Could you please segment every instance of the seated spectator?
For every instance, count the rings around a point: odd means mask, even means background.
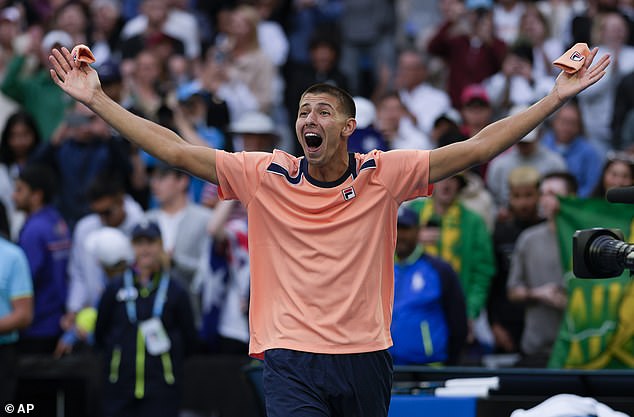
[[[17,384],[17,369],[18,359],[16,346],[19,336],[18,332],[31,324],[33,317],[33,285],[28,261],[23,250],[0,235],[0,403],[5,404],[11,403],[15,400],[14,396]]]
[[[155,416],[178,417],[182,396],[184,361],[186,356],[194,351],[197,343],[194,322],[187,292],[171,277],[165,261],[160,230],[156,223],[143,222],[136,225],[131,234],[134,257],[133,267],[127,268],[123,275],[108,284],[99,303],[95,334],[95,340],[98,347],[104,350],[105,356],[104,389],[104,416]]]
[[[467,321],[464,297],[457,275],[448,263],[425,253],[418,240],[419,228],[418,213],[404,206],[399,209],[397,228],[397,238],[395,260],[395,276],[394,305],[391,332],[394,345],[389,349],[396,365],[414,365],[435,363],[456,364],[466,341],[467,331]]]
[[[509,299],[513,302],[520,303],[525,307],[525,325],[520,344],[522,357],[517,366],[532,367],[543,367],[547,365],[551,350],[558,334],[567,300],[564,277],[564,272],[561,262],[560,251],[555,230],[555,216],[559,208],[559,196],[574,196],[576,192],[576,180],[570,173],[552,173],[545,176],[540,185],[539,207],[547,221],[528,228],[519,235],[512,257],[507,285]]]
[[[22,354],[52,354],[62,331],[60,323],[65,311],[65,302],[68,290],[67,285],[67,270],[71,240],[69,229],[60,214],[52,205],[56,188],[54,172],[44,166],[28,165],[20,173],[16,182],[13,197],[16,208],[26,213],[26,220],[20,232],[18,243],[25,252],[33,281],[34,309],[33,322],[20,334],[19,349]]]

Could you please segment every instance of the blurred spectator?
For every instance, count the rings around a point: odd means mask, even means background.
[[[45,166],[28,165],[20,173],[16,181],[13,197],[16,208],[25,211],[27,218],[20,232],[18,243],[25,253],[27,257],[33,282],[34,308],[33,323],[20,334],[19,348],[21,353],[34,354],[52,354],[62,331],[60,322],[65,310],[65,302],[68,290],[67,269],[71,239],[69,230],[60,214],[51,204],[55,195],[55,174]]]
[[[464,89],[471,84],[478,83],[500,71],[506,52],[506,44],[495,36],[493,26],[491,9],[482,6],[482,2],[490,6],[491,2],[467,1],[465,10],[457,9],[447,16],[446,20],[439,28],[428,44],[428,51],[432,54],[443,58],[449,72],[447,89],[454,107],[460,108],[462,103],[461,96]]]
[[[568,0],[564,1],[556,0],[547,0],[537,2],[536,4],[542,14],[546,17],[551,34],[553,38],[558,39],[562,42],[562,48],[573,44],[571,28],[571,22],[575,16],[583,13],[588,3],[586,0]]]
[[[257,29],[260,19],[258,12],[253,6],[243,5],[236,8],[232,13],[232,23],[229,29],[228,37],[230,42],[230,48],[227,52],[227,59],[229,78],[238,80],[246,84],[255,97],[258,103],[258,110],[267,113],[273,112],[273,105],[281,102],[281,91],[276,86],[276,80],[279,74],[277,69],[273,63],[260,47]]]
[[[99,65],[104,62],[117,60],[121,60],[120,51],[120,35],[124,24],[124,20],[121,14],[121,5],[119,1],[115,0],[96,0],[91,2],[90,9],[90,18],[91,22],[90,31],[91,49]],[[103,84],[103,78],[100,74],[100,79]]]
[[[379,130],[375,127],[376,115],[376,109],[373,103],[365,97],[355,96],[354,99],[356,110],[356,114],[355,118],[357,122],[356,128],[348,139],[348,152],[368,153],[372,150],[375,149],[384,151],[388,149],[388,144]]]
[[[612,188],[619,187],[628,187],[634,185],[634,156],[623,153],[610,152],[603,167],[599,180],[590,197],[604,199],[607,191]]]
[[[54,10],[54,14],[49,22],[51,29],[60,30],[69,34],[72,40],[71,45],[83,44],[86,45],[92,45],[90,27],[92,23],[90,19],[90,11],[86,3],[78,0],[68,0],[63,2]]]
[[[16,210],[11,197],[14,191],[15,183],[21,169],[25,166],[37,149],[41,141],[35,121],[29,114],[23,111],[18,111],[10,116],[0,138],[0,199],[5,205],[10,226],[12,240],[17,240],[18,233],[24,221],[24,213]]]
[[[216,47],[211,47],[206,50],[204,65],[199,78],[200,87],[203,91],[208,110],[207,117],[207,125],[216,127],[225,134],[229,123],[238,119],[242,114],[257,110],[259,105],[257,99],[246,83],[239,79],[230,77],[227,53]]]
[[[168,0],[142,0],[140,6],[140,14],[126,22],[121,32],[122,42],[127,43],[136,38],[135,43],[144,38],[149,41],[162,35],[171,42],[177,53],[183,54],[189,59],[198,58],[201,54],[200,36],[198,24],[194,15],[190,12],[174,6],[175,2]],[[124,57],[129,56],[124,51]]]
[[[18,54],[18,46],[21,40],[27,37],[22,31],[22,25],[23,19],[21,13],[17,7],[7,7],[0,10],[0,80],[4,79],[7,68],[12,59]],[[18,110],[18,104],[13,101],[0,91],[0,129],[4,128],[5,120],[13,113]]]
[[[10,239],[11,234],[9,221],[8,217],[7,210],[4,203],[0,200],[0,235],[6,239]]]
[[[611,125],[613,134],[611,144],[612,149],[617,150],[622,150],[634,154],[634,70],[623,77],[615,89],[620,93],[615,95],[614,110]]]
[[[561,37],[553,36],[546,15],[541,12],[538,4],[527,3],[520,22],[520,28],[519,39],[529,43],[532,47],[533,64],[532,71],[533,77],[540,79],[543,77],[556,77],[558,74],[558,68],[551,63],[564,53],[564,43]]]
[[[281,25],[272,18],[273,13],[279,6],[280,0],[255,0],[254,5],[259,13],[260,19],[257,28],[258,38],[260,47],[273,64],[279,67],[284,66],[287,61],[289,50],[289,41]]]
[[[18,332],[31,324],[33,317],[33,285],[28,262],[24,252],[20,247],[0,236],[0,403],[4,404],[13,403],[17,384],[17,378],[18,352],[16,346],[19,336]]]
[[[568,25],[570,45],[580,42],[584,42],[590,45],[596,45],[600,44],[598,32],[605,16],[611,13],[621,13],[619,2],[618,0],[590,0],[584,2],[584,9],[576,14],[571,20]],[[628,18],[628,24],[630,35],[634,34],[632,31],[632,21]],[[632,45],[632,38],[628,37],[629,44]],[[627,16],[624,12],[623,16]]]
[[[523,357],[517,365],[527,367],[545,367],[549,359],[550,351],[557,336],[567,301],[564,277],[559,248],[555,231],[555,216],[559,208],[559,196],[574,196],[576,192],[576,182],[574,177],[568,173],[552,173],[545,176],[540,185],[539,209],[547,221],[528,228],[519,235],[512,257],[507,285],[509,298],[512,302],[521,303],[525,306],[525,325],[520,344],[520,350]]]
[[[460,128],[462,125],[462,117],[459,111],[453,108],[451,108],[439,116],[434,122],[433,128],[430,137],[432,145],[432,149],[449,143],[452,141],[460,139],[465,139]]]
[[[49,140],[64,118],[66,109],[72,105],[71,99],[58,88],[50,77],[48,59],[50,52],[53,48],[65,47],[70,50],[73,46],[73,40],[68,33],[56,29],[47,33],[40,43],[35,38],[31,39],[27,48],[22,54],[14,57],[9,64],[0,88],[2,92],[21,106],[36,119],[40,137],[45,141]],[[26,61],[31,55],[37,58],[37,69],[32,73],[27,73],[26,68]]]
[[[398,92],[388,92],[378,99],[376,121],[376,126],[387,142],[389,149],[432,149],[435,147],[427,136],[423,132],[419,130],[415,124],[414,118],[402,102]]]
[[[466,298],[467,316],[471,322],[477,318],[486,304],[490,281],[495,271],[495,266],[491,242],[491,236],[484,221],[479,215],[463,206],[458,199],[459,192],[467,184],[461,174],[436,182],[432,197],[414,201],[411,207],[419,213],[421,228],[419,239],[427,254],[440,257],[451,265],[458,275]],[[473,339],[472,329],[470,329],[471,339]]]
[[[611,125],[614,112],[615,99],[617,92],[616,88],[623,77],[634,70],[634,46],[627,45],[629,31],[627,19],[621,13],[606,13],[597,23],[599,30],[599,34],[596,45],[600,48],[596,58],[609,54],[615,64],[598,83],[580,94],[578,98],[579,107],[581,111],[584,131],[588,138],[598,142],[603,154],[612,147],[613,133],[619,134],[619,132],[612,132]]]
[[[127,108],[151,120],[157,121],[159,118],[159,110],[163,106],[165,98],[166,90],[161,82],[164,68],[156,55],[148,50],[143,50],[134,57],[132,68],[130,74],[124,74],[124,82],[126,87],[126,91],[122,99],[122,105]],[[122,63],[122,67],[125,67],[125,63]]]
[[[165,262],[159,227],[155,223],[143,222],[134,227],[131,237],[135,258],[133,266],[125,271],[122,278],[116,279],[108,284],[99,303],[95,335],[96,345],[103,349],[105,354],[104,379],[104,417],[134,416],[143,417],[156,416],[175,417],[179,415],[182,393],[184,358],[194,350],[197,343],[191,308],[186,291],[172,278]]]
[[[206,226],[212,214],[211,210],[193,202],[189,196],[190,176],[186,173],[161,163],[154,167],[151,176],[151,186],[152,194],[158,203],[158,207],[150,210],[145,214],[147,219],[158,224],[161,233],[164,252],[170,261],[172,278],[178,280],[183,287],[189,293],[196,323],[200,323],[200,309],[199,294],[194,292],[193,279],[199,264],[199,260],[202,255],[203,244],[207,236]]]
[[[389,349],[396,365],[413,365],[435,363],[456,364],[466,341],[467,323],[465,300],[458,277],[449,264],[439,258],[425,254],[418,241],[419,229],[418,213],[404,206],[399,209],[397,228],[397,238],[395,260],[395,275],[394,304],[391,331],[394,345]]]
[[[445,91],[436,88],[430,85],[427,81],[427,65],[430,58],[425,54],[413,49],[408,49],[401,52],[398,57],[397,70],[395,84],[402,102],[411,114],[414,116],[417,127],[428,136],[431,133],[434,121],[442,114],[449,110],[451,106],[451,102],[449,97]]]
[[[486,183],[494,198],[499,210],[498,215],[504,217],[508,214],[506,210],[509,199],[509,174],[517,167],[527,166],[535,168],[541,176],[551,172],[558,172],[566,170],[566,163],[562,156],[540,144],[540,134],[543,127],[539,126],[525,135],[520,142],[515,145],[508,151],[493,159],[490,163],[487,170]],[[515,114],[527,108],[527,106],[517,106],[511,109],[509,116]]]
[[[132,262],[134,256],[129,237],[120,230],[112,227],[104,226],[89,233],[85,240],[86,253],[96,258],[105,275],[104,286],[109,281],[122,275]],[[54,354],[55,358],[60,358],[64,355],[77,351],[77,347],[81,348],[94,345],[94,329],[97,311],[97,304],[93,306],[86,306],[77,312],[75,323],[66,328],[64,334],[59,340]]]
[[[517,239],[522,231],[539,223],[543,220],[538,214],[539,187],[541,178],[540,172],[535,168],[528,166],[520,166],[510,171],[506,177],[509,190],[509,196],[505,212],[509,213],[502,219],[496,221],[493,234],[493,245],[496,261],[496,271],[491,284],[487,306],[488,319],[495,342],[495,350],[499,353],[518,353],[524,325],[524,307],[518,304],[510,302],[507,292],[507,283],[511,260]]]
[[[347,76],[350,94],[354,95],[371,96],[374,83],[379,79],[380,64],[393,69],[396,59],[394,50],[395,15],[394,3],[381,0],[344,0],[341,21],[346,23],[341,24],[341,52],[340,70]]]
[[[533,71],[533,49],[529,43],[516,43],[511,45],[503,62],[501,71],[486,79],[483,83],[498,117],[503,117],[507,115],[512,107],[518,105],[531,105],[547,95],[554,86],[554,78],[535,75]]]
[[[66,313],[62,324],[66,331],[74,326],[76,313],[86,307],[94,307],[101,296],[106,280],[105,274],[99,263],[98,259],[88,251],[86,244],[88,237],[92,232],[105,226],[117,228],[129,236],[132,228],[145,217],[143,211],[134,200],[125,194],[123,186],[116,177],[96,177],[87,191],[87,195],[92,213],[81,218],[74,229],[72,245],[68,270],[70,279],[68,296],[66,300]]]
[[[86,106],[78,102],[67,116],[57,138],[52,140],[41,148],[34,157],[37,162],[46,164],[55,169],[59,179],[60,189],[58,196],[57,206],[68,225],[72,230],[79,219],[90,212],[88,200],[86,194],[91,183],[98,177],[106,178],[115,175],[128,179],[132,174],[132,168],[129,156],[129,145],[120,138],[114,136],[112,131],[106,122],[95,114]]]
[[[460,128],[461,133],[466,137],[471,137],[473,136],[493,121],[493,110],[490,98],[485,88],[479,84],[473,84],[466,87],[462,92],[460,98],[460,110],[462,121]]]
[[[327,0],[323,1],[309,0],[292,1],[292,10],[288,17],[290,49],[290,62],[295,63],[307,64],[309,61],[309,52],[311,41],[315,33],[324,33],[339,34],[339,23],[343,10],[344,0]]]
[[[497,0],[493,8],[493,23],[496,37],[502,40],[508,45],[514,44],[518,38],[521,18],[525,10],[526,5],[524,1],[516,0]]]
[[[560,154],[565,160],[568,171],[575,176],[578,186],[578,196],[587,198],[599,180],[601,168],[603,164],[603,156],[583,133],[583,123],[581,114],[578,106],[574,101],[570,101],[560,108],[554,115],[552,119],[552,127],[543,134],[542,142],[545,147]],[[597,115],[592,115],[593,120]]]

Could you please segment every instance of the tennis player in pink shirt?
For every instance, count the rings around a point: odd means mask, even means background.
[[[102,91],[96,71],[86,64],[74,62],[69,50],[52,50],[51,75],[55,83],[73,98],[85,104],[128,139],[159,159],[218,185],[221,198],[240,200],[248,210],[249,228],[248,235],[251,270],[250,331],[250,355],[264,359],[264,390],[268,416],[387,416],[392,386],[392,361],[387,349],[391,346],[390,325],[392,315],[394,259],[397,212],[401,202],[429,194],[433,183],[475,165],[486,162],[517,142],[569,99],[601,78],[609,64],[608,55],[590,67],[597,50],[593,51],[580,71],[575,74],[561,73],[551,93],[522,113],[495,122],[468,140],[429,151],[414,150],[374,151],[367,154],[352,154],[347,151],[347,140],[356,127],[354,102],[348,93],[331,85],[319,84],[308,88],[301,97],[296,124],[296,133],[305,155],[299,158],[278,150],[271,152],[228,152],[192,145],[170,130],[132,114],[113,101]]]

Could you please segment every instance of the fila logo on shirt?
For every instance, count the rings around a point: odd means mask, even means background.
[[[572,61],[579,62],[583,60],[584,58],[584,56],[578,52],[576,50],[571,56],[570,58]]]
[[[342,190],[342,193],[344,200],[348,201],[349,200],[357,196],[356,195],[354,188],[351,186]]]

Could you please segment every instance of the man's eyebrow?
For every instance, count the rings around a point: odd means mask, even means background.
[[[326,102],[319,102],[315,104],[315,107],[322,106],[326,106],[333,109],[334,111],[334,108],[330,103]],[[300,105],[300,108],[306,107],[311,105],[308,103],[304,103]]]

